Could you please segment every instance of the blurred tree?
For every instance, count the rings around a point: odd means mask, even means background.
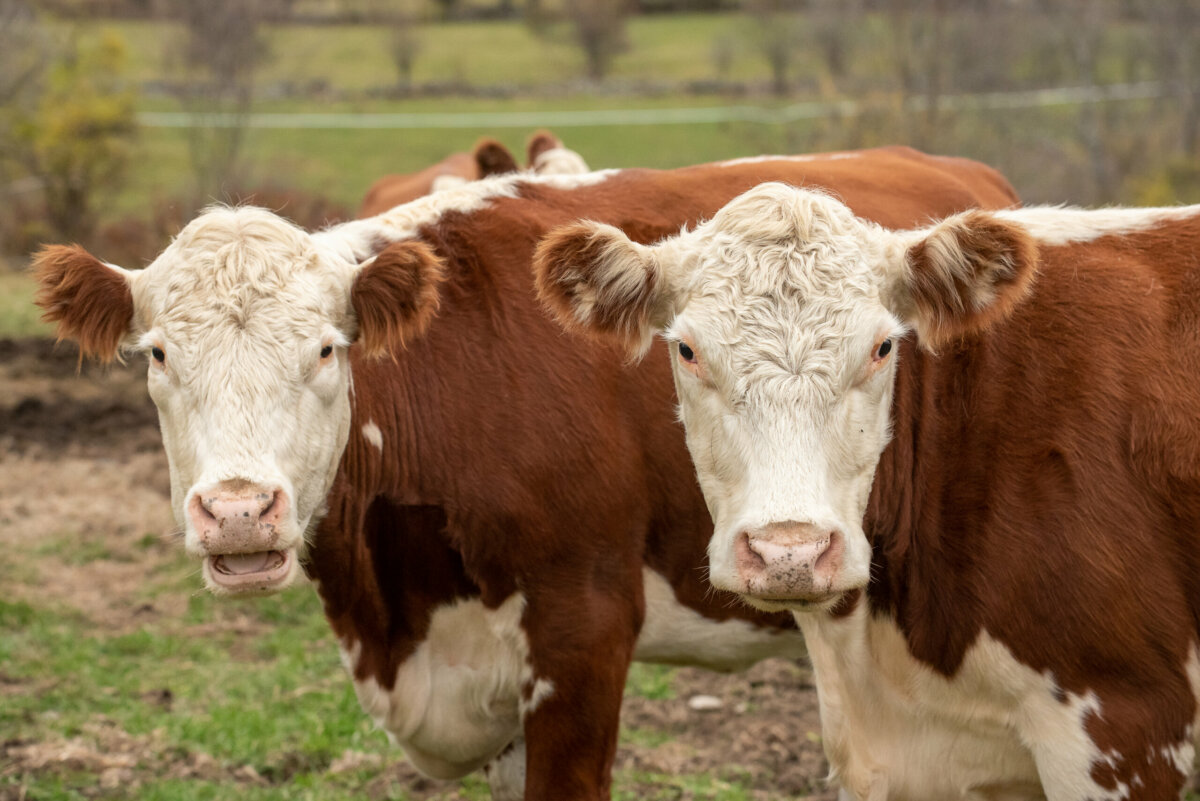
[[[1136,0],[1140,10],[1148,21],[1153,41],[1152,56],[1157,63],[1158,73],[1167,85],[1169,96],[1176,105],[1180,120],[1178,149],[1186,156],[1200,157],[1200,9],[1193,3],[1176,0]]]
[[[753,44],[766,61],[771,75],[771,92],[778,96],[786,95],[790,89],[790,75],[796,55],[800,49],[804,26],[804,19],[802,15],[803,0],[747,0],[745,7],[752,21],[752,34]]]
[[[631,6],[630,0],[564,0],[564,10],[571,23],[575,40],[584,52],[588,77],[595,81],[600,81],[607,75],[614,57],[628,48],[626,25]]]
[[[194,121],[189,130],[189,151],[200,197],[224,197],[237,168],[253,98],[255,68],[267,57],[266,46],[259,34],[260,23],[268,18],[276,18],[288,8],[273,0],[210,0],[200,3],[189,0],[168,0],[167,11],[183,23],[183,42],[172,46],[167,55],[169,64],[182,71],[184,79],[182,90],[183,100]]]
[[[95,44],[82,45],[72,40],[59,60],[52,65],[34,111],[19,123],[17,137],[20,152],[32,175],[40,181],[48,220],[58,234],[71,240],[88,239],[96,228],[95,202],[102,193],[116,188],[125,175],[137,130],[133,92],[122,79],[126,58],[126,45],[117,35],[106,31]]]

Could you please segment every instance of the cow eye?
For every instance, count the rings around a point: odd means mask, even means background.
[[[882,360],[892,351],[892,340],[889,338],[884,340],[877,346],[874,358],[877,360]]]
[[[678,348],[680,356],[685,362],[692,364],[696,363],[696,357],[693,349],[684,342],[680,341],[678,344]]]
[[[151,353],[154,360],[160,364],[165,364],[165,352],[159,347],[155,346],[151,348]]]
[[[321,349],[320,354],[320,358],[325,359],[332,355],[333,349],[333,344],[327,344]]]

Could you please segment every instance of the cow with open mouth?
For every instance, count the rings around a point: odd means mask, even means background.
[[[641,241],[654,241],[712,214],[733,197],[769,177],[830,188],[879,222],[898,227],[967,207],[1010,205],[1016,198],[1002,176],[976,162],[931,157],[901,148],[803,157],[756,158],[670,171],[620,170],[571,176],[501,175],[439,192],[376,216],[311,235],[261,208],[212,209],[195,220],[144,271],[124,271],[72,246],[47,248],[39,257],[40,304],[86,354],[112,359],[122,347],[144,353],[170,465],[173,508],[212,591],[240,595],[279,590],[305,570],[316,583],[363,707],[427,775],[450,779],[487,765],[494,797],[563,800],[608,798],[625,677],[631,659],[737,670],[770,655],[801,656],[804,644],[789,615],[752,610],[707,584],[705,551],[713,526],[688,459],[669,367],[657,361],[628,366],[619,352],[562,332],[536,299],[530,266],[537,241],[552,228],[586,214],[619,226]]]
[[[824,193],[767,182],[732,201],[708,222],[649,248],[598,222],[577,222],[552,232],[538,248],[540,294],[568,326],[597,334],[637,353],[656,332],[667,338],[690,452],[716,525],[709,549],[711,583],[762,610],[791,609],[805,634],[816,675],[826,752],[846,798],[861,799],[1178,799],[1193,769],[1200,697],[1200,299],[1200,206],[1159,209],[969,211],[922,229],[889,232]]]

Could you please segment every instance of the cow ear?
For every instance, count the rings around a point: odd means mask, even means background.
[[[503,144],[493,138],[483,138],[475,146],[473,154],[481,177],[518,171],[519,167],[512,154]]]
[[[527,165],[528,169],[534,169],[539,158],[546,152],[563,147],[562,142],[552,133],[544,129],[540,129],[530,136],[526,146],[527,156]]]
[[[635,243],[616,227],[592,222],[582,221],[555,229],[540,242],[534,257],[534,274],[539,296],[566,328],[587,333],[615,342],[636,357],[645,353],[656,333],[666,325],[669,312],[665,281],[655,249]]]
[[[894,294],[894,311],[916,329],[920,342],[931,348],[960,337],[981,331],[1008,316],[1029,292],[1035,276],[1039,256],[1036,242],[1024,227],[982,211],[969,211],[948,218],[932,228],[920,233],[904,252],[902,266]]]
[[[37,289],[34,302],[43,310],[42,319],[57,324],[58,339],[70,339],[78,343],[82,356],[94,357],[106,364],[118,356],[119,347],[131,330],[134,314],[134,308],[129,276],[119,268],[104,264],[80,246],[44,246],[34,257],[33,268]]]
[[[427,244],[409,240],[391,244],[359,270],[351,289],[351,303],[358,321],[357,342],[366,356],[371,357],[394,353],[423,333],[436,313],[439,303],[439,286],[444,278],[443,262]]]

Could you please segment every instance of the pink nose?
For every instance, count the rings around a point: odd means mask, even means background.
[[[278,526],[288,512],[287,495],[280,488],[268,488],[242,480],[223,481],[206,491],[194,494],[187,505],[189,518],[203,548],[211,555],[254,553],[273,549],[278,538]]]
[[[840,532],[807,524],[788,521],[741,532],[736,541],[737,572],[747,595],[774,600],[817,600],[827,598],[834,590],[834,582],[842,563],[844,539]]]

